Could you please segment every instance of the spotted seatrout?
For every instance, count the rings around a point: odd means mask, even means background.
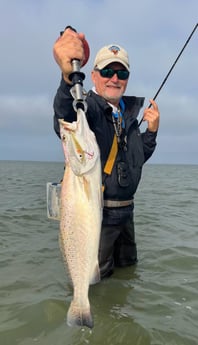
[[[70,123],[59,119],[60,127],[60,131],[66,163],[66,167],[62,183],[61,192],[60,241],[60,245],[62,253],[71,277],[73,288],[73,299],[70,305],[67,316],[67,323],[71,326],[82,326],[93,327],[93,319],[91,314],[88,293],[90,284],[94,284],[100,280],[100,275],[98,263],[98,252],[102,215],[102,203],[101,172],[100,155],[98,146],[94,134],[90,129],[87,122],[85,114],[80,108],[77,112],[77,121]]]

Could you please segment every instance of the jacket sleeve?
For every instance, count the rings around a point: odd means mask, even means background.
[[[54,129],[57,135],[60,137],[60,132],[58,119],[62,118],[66,121],[71,122],[75,120],[76,120],[76,113],[73,108],[72,103],[73,103],[73,99],[71,93],[70,94],[71,85],[70,85],[65,82],[63,78],[62,78],[61,82],[54,99],[54,105],[53,103],[54,109]]]
[[[156,142],[157,132],[151,132],[147,129],[144,133],[141,134],[143,145],[144,156],[145,162],[151,157],[155,149],[157,143]]]

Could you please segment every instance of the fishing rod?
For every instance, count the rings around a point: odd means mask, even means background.
[[[166,76],[160,86],[158,90],[153,98],[153,100],[155,100],[160,92],[162,88],[166,82],[168,78],[176,64],[183,52],[193,35],[196,30],[198,26],[198,23],[197,23],[194,28],[190,35],[186,41],[183,47],[178,55],[176,59]],[[142,119],[140,121],[138,126],[140,126],[143,121],[143,116]],[[150,108],[152,105],[153,104],[149,104],[148,108]]]

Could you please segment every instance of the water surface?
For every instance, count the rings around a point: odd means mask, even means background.
[[[0,167],[0,325],[0,345],[30,345],[34,344],[47,345],[79,345],[83,344],[126,345],[197,345],[198,329],[198,240],[197,198],[198,186],[197,182],[198,166],[150,165],[145,166],[142,180],[135,198],[135,219],[139,261],[137,266],[123,269],[117,269],[112,277],[90,288],[90,299],[95,322],[94,330],[67,327],[66,315],[72,296],[72,290],[63,265],[58,244],[58,222],[46,219],[46,181],[60,181],[63,173],[63,163],[9,162],[0,161]]]

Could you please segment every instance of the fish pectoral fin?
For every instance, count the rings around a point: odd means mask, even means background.
[[[72,327],[77,326],[81,326],[79,327],[85,326],[89,328],[93,328],[94,325],[92,316],[90,311],[90,307],[88,307],[84,308],[75,304],[74,301],[72,301],[69,309],[67,315],[67,324]]]
[[[84,190],[88,200],[90,200],[91,194],[90,188],[90,184],[88,180],[87,180],[85,176],[83,176],[83,180]]]
[[[100,282],[101,278],[100,277],[100,270],[98,262],[97,263],[91,276],[90,281],[90,285],[93,285],[99,282]]]

